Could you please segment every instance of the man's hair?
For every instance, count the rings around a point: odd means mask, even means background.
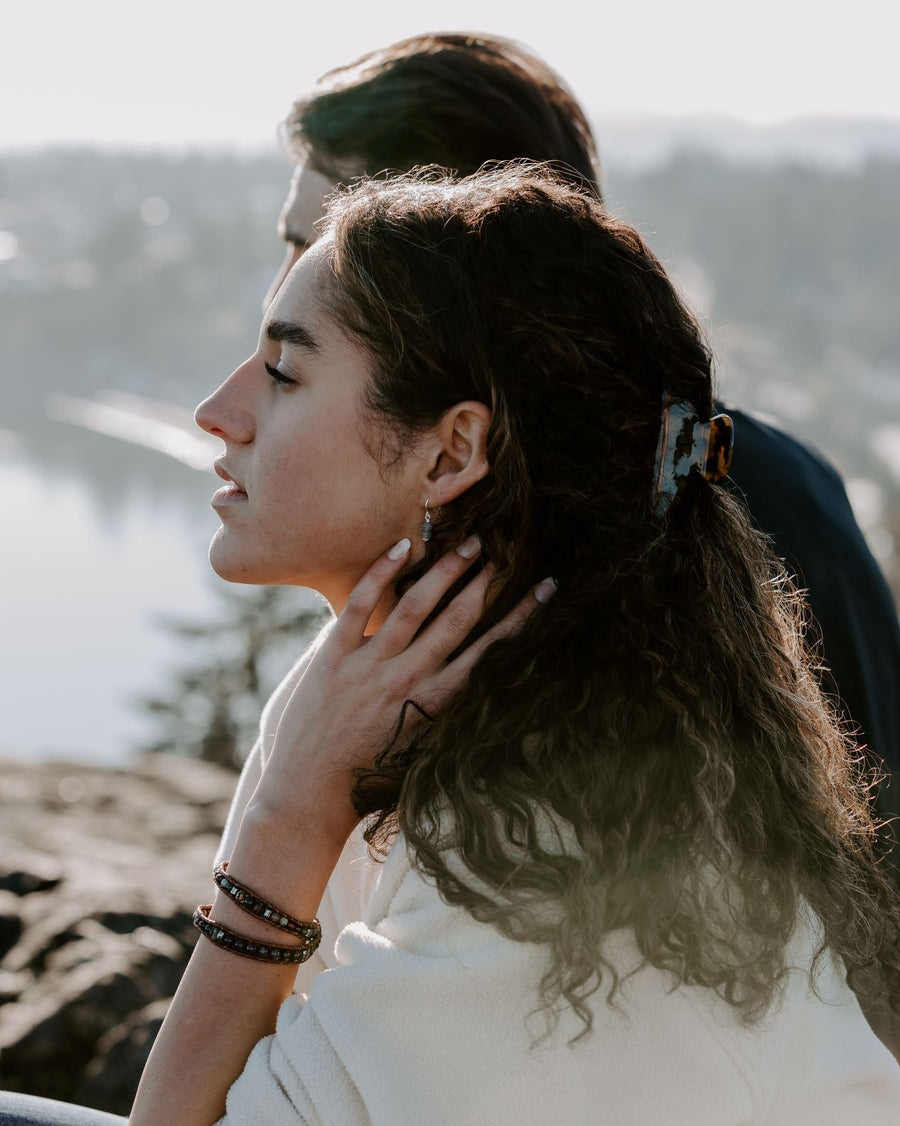
[[[661,521],[653,503],[652,480],[663,393],[691,401],[706,418],[713,408],[710,356],[698,325],[638,233],[610,216],[592,195],[521,161],[454,182],[434,170],[360,184],[332,197],[323,234],[333,273],[322,290],[338,322],[368,347],[374,370],[363,403],[384,472],[456,403],[473,399],[491,406],[487,476],[442,508],[424,559],[404,577],[407,584],[467,535],[478,532],[494,574],[483,629],[510,611],[542,576],[554,575],[559,589],[547,607],[538,606],[516,635],[489,646],[459,691],[430,722],[388,748],[356,787],[357,811],[375,817],[368,840],[397,826],[443,897],[511,937],[547,944],[551,956],[543,994],[550,1012],[562,996],[590,1023],[589,993],[617,980],[603,944],[619,928],[632,929],[644,959],[683,982],[711,987],[750,1020],[767,1009],[785,975],[785,942],[808,904],[820,920],[822,943],[842,958],[854,988],[900,1005],[900,906],[873,853],[874,828],[845,743],[806,661],[792,593],[781,568],[735,498],[695,473]],[[444,850],[456,846],[462,867]]]
[[[341,181],[363,173],[373,175],[388,169],[405,171],[419,165],[438,164],[460,175],[469,175],[488,161],[520,158],[561,163],[571,179],[587,185],[597,195],[599,170],[595,142],[583,110],[557,74],[523,46],[508,39],[460,33],[419,35],[365,55],[358,62],[328,72],[309,96],[295,102],[283,125],[288,152],[296,159],[304,157],[321,172]]]

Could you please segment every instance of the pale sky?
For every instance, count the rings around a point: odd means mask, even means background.
[[[267,145],[294,95],[309,88],[320,73],[373,47],[426,30],[480,30],[516,37],[542,55],[565,77],[594,120],[638,114],[721,114],[760,124],[800,116],[826,114],[900,117],[897,45],[900,40],[900,5],[894,0],[860,0],[840,5],[821,0],[627,0],[604,4],[595,0],[409,0],[321,0],[319,7],[293,0],[157,0],[142,4],[120,0],[52,0],[48,3],[0,0],[0,146],[80,141],[150,145],[216,144]]]

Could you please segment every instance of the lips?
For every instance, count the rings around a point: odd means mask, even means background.
[[[214,469],[217,475],[227,483],[226,487],[218,490],[214,495],[211,502],[212,507],[217,508],[224,505],[239,503],[247,500],[247,494],[245,489],[231,474],[222,463],[217,461],[214,465]]]
[[[227,482],[233,485],[240,491],[247,493],[243,487],[225,467],[221,461],[214,462],[214,470],[218,476]]]

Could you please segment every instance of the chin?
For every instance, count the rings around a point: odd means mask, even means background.
[[[223,534],[223,528],[215,533],[210,544],[208,555],[210,566],[219,577],[229,582],[259,585],[266,585],[275,581],[266,575],[264,568],[259,565],[259,561],[255,561],[232,550]]]
[[[263,586],[298,586],[315,590],[327,599],[328,595],[317,578],[303,576],[290,566],[279,565],[270,558],[255,557],[245,552],[236,551],[221,531],[214,536],[210,546],[208,556],[211,568],[219,577],[230,583]]]
[[[210,557],[210,563],[213,571],[222,579],[232,583],[254,585],[269,585],[267,581],[259,576],[253,569],[241,568],[217,561]]]

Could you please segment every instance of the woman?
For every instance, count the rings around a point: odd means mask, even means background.
[[[900,1007],[899,907],[873,853],[873,834],[849,745],[826,708],[804,655],[795,599],[742,510],[716,483],[727,463],[728,420],[712,419],[711,361],[696,324],[639,236],[545,169],[512,164],[455,183],[436,173],[362,185],[333,199],[321,237],[293,270],[266,316],[257,352],[197,410],[200,426],[225,440],[212,566],[231,581],[305,584],[323,593],[338,615],[270,701],[226,831],[214,902],[195,917],[202,936],[150,1058],[131,1118],[132,1125],[498,1123],[825,1124],[898,1121],[900,1069],[868,1029],[853,992]]]

